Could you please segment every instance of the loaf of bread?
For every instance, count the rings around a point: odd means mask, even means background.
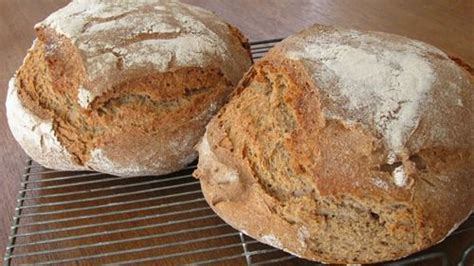
[[[76,0],[35,26],[37,38],[20,68],[10,82],[6,105],[9,125],[14,136],[28,155],[41,164],[49,168],[65,170],[90,169],[111,174],[127,176],[169,173],[184,167],[196,158],[197,153],[193,148],[204,133],[206,124],[226,100],[252,62],[247,41],[240,32],[209,11],[175,1],[155,0],[129,1]]]
[[[326,263],[371,263],[397,259],[433,245],[442,240],[471,214],[474,206],[474,85],[472,73],[459,65],[438,49],[428,44],[395,35],[321,26],[315,26],[287,39],[273,49],[246,74],[230,100],[211,121],[199,147],[199,163],[195,175],[199,178],[206,199],[215,212],[233,227],[263,242],[301,257]]]

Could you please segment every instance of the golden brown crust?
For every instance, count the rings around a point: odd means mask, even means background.
[[[472,212],[474,205],[474,196],[471,192],[474,186],[473,133],[473,82],[469,74],[432,48],[401,37],[379,33],[361,33],[391,45],[410,45],[421,51],[437,52],[425,56],[437,77],[426,93],[426,98],[420,101],[422,112],[414,129],[394,159],[390,159],[393,150],[383,135],[369,119],[354,121],[352,112],[344,113],[346,101],[335,101],[327,96],[329,90],[336,90],[337,83],[323,83],[324,77],[314,76],[323,73],[318,61],[288,56],[288,52],[305,46],[305,38],[336,31],[343,32],[347,30],[317,26],[288,39],[274,49],[247,73],[229,102],[208,125],[206,134],[199,147],[200,159],[196,175],[200,180],[205,197],[211,206],[223,219],[234,227],[257,239],[305,258],[331,263],[370,263],[396,259],[433,245],[442,239]],[[458,88],[458,94],[447,97],[443,91],[447,85]],[[397,175],[400,165],[404,171],[402,183]],[[330,108],[339,113],[338,117],[327,115]],[[373,116],[367,109],[356,115]],[[452,102],[459,99],[463,106],[453,106]],[[410,57],[410,63],[419,62]],[[440,139],[440,132],[444,133],[444,139]]]
[[[24,114],[35,121],[35,125],[22,125],[18,118],[9,115],[11,128],[21,132],[14,132],[19,143],[24,146],[30,156],[51,168],[67,169],[72,165],[76,168],[86,168],[118,175],[164,174],[180,169],[195,159],[197,154],[192,148],[203,134],[205,125],[227,99],[237,82],[252,62],[247,41],[239,31],[208,11],[173,1],[150,0],[146,2],[123,4],[112,2],[92,1],[90,7],[77,0],[58,11],[36,26],[38,37],[13,81],[11,90],[20,100],[14,108],[25,109]],[[64,161],[60,164],[56,159],[51,164],[44,155],[51,143],[41,141],[49,135],[63,147]],[[35,128],[46,123],[49,129],[34,133]],[[27,135],[37,134],[39,141]]]

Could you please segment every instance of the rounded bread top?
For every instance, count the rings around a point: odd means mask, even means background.
[[[379,137],[383,139],[389,154],[387,160],[389,164],[426,146],[441,146],[455,148],[460,147],[473,146],[472,126],[474,121],[473,110],[473,80],[469,72],[458,65],[443,52],[430,45],[400,36],[378,32],[362,31],[324,26],[314,26],[287,39],[270,53],[270,57],[283,55],[288,59],[301,61],[320,93],[324,116],[328,119],[334,119],[348,124],[359,123]]]
[[[83,0],[74,0],[65,7],[57,11],[35,26],[41,40],[44,33],[51,35],[60,34],[49,41],[45,41],[46,49],[54,53],[61,45],[61,37],[66,37],[73,43],[83,60],[86,79],[79,89],[79,101],[84,108],[95,98],[111,87],[111,83],[119,82],[128,76],[149,71],[167,72],[180,67],[218,67],[227,79],[236,84],[247,67],[250,60],[248,52],[244,46],[245,41],[239,32],[213,13],[204,9],[174,1],[161,0],[117,1]]]
[[[198,168],[193,175],[200,178],[204,196],[214,210],[228,223],[256,239],[306,258],[334,263],[371,263],[403,257],[439,242],[473,212],[474,198],[471,189],[473,185],[474,117],[474,83],[470,68],[457,62],[435,47],[403,37],[384,33],[361,31],[316,25],[284,40],[254,65],[244,78],[232,99],[208,125],[207,132],[198,148],[200,153]]]

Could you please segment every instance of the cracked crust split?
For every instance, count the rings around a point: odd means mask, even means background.
[[[367,32],[323,26],[315,26],[279,43],[247,73],[230,100],[208,124],[204,142],[209,142],[206,150],[202,144],[198,148],[200,156],[195,176],[200,179],[205,198],[217,214],[232,226],[259,240],[304,258],[329,263],[372,263],[397,259],[433,245],[442,239],[472,211],[474,204],[473,116],[474,92],[472,75],[439,50],[429,45],[399,36],[376,32]],[[238,177],[227,183],[219,181],[227,172]]]
[[[24,62],[10,84],[11,98],[19,99],[14,105],[7,102],[9,123],[17,140],[31,157],[47,167],[58,169],[90,169],[118,175],[164,174],[178,170],[193,161],[197,155],[193,148],[203,134],[205,125],[226,100],[238,81],[251,64],[247,42],[238,31],[211,12],[175,1],[163,1],[159,0],[118,2],[91,0],[76,0],[35,26],[37,37]],[[29,115],[29,120],[20,120],[13,114],[19,109],[26,109]],[[29,129],[29,121],[37,121],[37,128]],[[27,136],[38,131],[38,139]],[[62,152],[53,157],[55,151]]]

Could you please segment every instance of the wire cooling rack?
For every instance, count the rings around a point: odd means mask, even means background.
[[[240,265],[257,265],[266,264],[289,265],[317,265],[319,264],[300,259],[256,241],[233,229],[216,216],[206,203],[200,190],[199,181],[191,177],[195,164],[175,173],[157,178],[152,176],[138,177],[117,177],[94,172],[68,172],[45,169],[30,159],[26,165],[19,192],[11,232],[4,259],[4,265],[33,264],[59,265],[70,264],[78,265],[103,264],[139,264],[180,265],[184,264],[203,265],[211,264]],[[443,242],[428,250],[387,265],[474,265],[474,217],[472,216],[462,226]],[[252,43],[252,52],[255,59],[262,57],[279,39]]]

